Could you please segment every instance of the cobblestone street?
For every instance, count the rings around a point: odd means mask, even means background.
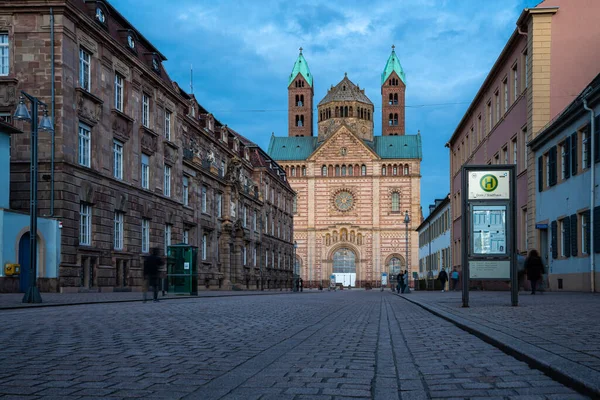
[[[266,296],[220,297],[171,301],[79,305],[1,311],[3,318],[0,355],[0,399],[119,399],[123,398],[208,399],[449,399],[581,399],[586,398],[441,318],[389,292],[355,290],[339,292],[320,292]]]

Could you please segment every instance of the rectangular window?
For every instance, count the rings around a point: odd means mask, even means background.
[[[220,218],[222,217],[222,195],[221,193],[217,193],[216,196],[216,207],[217,217]]]
[[[566,220],[561,220],[559,221],[560,227],[560,253],[561,257],[566,257],[566,234],[567,236],[566,229],[570,228],[567,224]]]
[[[516,101],[518,97],[519,92],[518,89],[518,71],[517,64],[515,64],[512,69],[513,81],[513,101]]]
[[[165,164],[164,169],[164,195],[168,197],[172,196],[171,195],[171,166]]]
[[[83,124],[79,124],[78,156],[79,164],[86,167],[90,167],[91,163],[91,131],[89,127]]]
[[[167,255],[168,253],[168,248],[171,244],[171,241],[172,227],[169,223],[165,225],[164,236],[164,254]]]
[[[123,143],[122,143],[114,139],[113,144],[113,176],[118,179],[123,179]]]
[[[581,244],[582,254],[588,254],[589,252],[589,237],[588,239],[589,229],[588,227],[589,223],[589,218],[588,213],[582,213],[581,215],[580,213],[581,222],[580,227],[581,225],[580,239],[581,237]]]
[[[583,129],[581,132],[581,141],[582,163],[582,169],[585,169],[590,167],[590,161],[589,156],[590,144],[587,142],[591,139],[589,139],[589,135],[587,129]]]
[[[118,74],[115,74],[114,90],[115,92],[115,107],[118,111],[123,112],[123,98],[124,80],[122,76]]]
[[[172,113],[170,111],[166,110],[165,109],[165,113],[164,130],[165,138],[169,141],[171,141],[171,117]]]
[[[183,243],[185,244],[189,244],[189,230],[187,229],[186,228],[183,232]]]
[[[247,250],[246,246],[243,246],[242,248],[243,264],[244,266],[247,265]]]
[[[149,128],[150,118],[150,97],[145,94],[143,94],[142,99],[142,125],[148,128]]]
[[[207,213],[207,188],[206,186],[202,186],[201,191],[201,212],[203,213]]]
[[[496,118],[495,117],[496,124],[500,119],[500,102],[499,93],[497,90],[495,93],[495,100]]]
[[[560,146],[560,160],[561,170],[560,168],[561,174],[561,180],[565,180],[567,177],[567,161],[568,163],[567,156],[567,152],[564,144]]]
[[[257,264],[257,249],[255,246],[253,249],[253,256],[252,254],[253,260],[253,265],[256,266]]]
[[[149,189],[149,159],[148,155],[144,154],[142,154],[141,159],[141,184],[142,188],[147,189]]]
[[[493,126],[492,117],[492,105],[490,100],[487,104],[488,116],[488,133],[491,132]]]
[[[517,138],[516,138],[511,141],[512,146],[512,163],[516,165],[518,161],[518,147]]]
[[[183,179],[183,202],[184,206],[188,206],[189,204],[189,178],[186,176],[184,176]]]
[[[247,227],[247,209],[246,205],[242,205],[242,225],[244,228]]]
[[[91,55],[83,49],[80,49],[79,54],[79,83],[81,88],[89,92],[91,89],[91,70],[90,66],[91,60]]]
[[[208,235],[203,233],[201,246],[202,248],[202,252],[201,257],[202,255],[202,260],[207,260],[208,244]]]
[[[123,244],[124,228],[123,224],[124,218],[124,214],[120,212],[115,212],[114,219],[114,250],[123,250]]]
[[[147,219],[142,219],[142,253],[148,253],[149,251],[150,239],[150,221]]]
[[[0,75],[5,76],[9,74],[9,40],[8,33],[0,33]]]
[[[505,78],[503,82],[503,86],[504,106],[504,112],[505,114],[508,110],[509,102],[509,95],[508,82],[508,78]]]
[[[256,231],[257,231],[257,212],[258,211],[254,210],[253,215],[253,230]]]
[[[91,221],[92,215],[91,206],[86,204],[80,203],[80,221],[79,244],[82,245],[91,245]]]
[[[503,160],[504,164],[509,164],[509,152],[507,147],[504,147],[502,151],[503,155]]]

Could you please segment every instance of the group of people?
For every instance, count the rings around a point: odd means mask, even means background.
[[[410,289],[408,285],[408,281],[409,277],[408,270],[403,271],[401,270],[399,274],[397,276],[397,282],[396,289],[397,293],[401,293],[410,292]]]
[[[532,249],[524,261],[522,267],[520,264],[519,268],[523,270],[531,284],[531,294],[535,296],[538,283],[541,281],[544,270],[544,266],[541,258],[536,249]],[[459,279],[459,274],[455,266],[450,275],[451,286],[450,290],[456,290]],[[436,279],[440,281],[442,289],[441,291],[444,292],[446,283],[449,279],[448,275],[443,267]]]

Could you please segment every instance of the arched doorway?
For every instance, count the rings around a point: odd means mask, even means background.
[[[391,288],[395,288],[397,284],[397,276],[401,271],[405,269],[404,266],[405,266],[404,259],[401,255],[394,254],[387,258],[386,264],[390,279]]]
[[[336,284],[341,283],[345,286],[355,286],[356,276],[356,256],[354,252],[348,248],[341,248],[333,253],[333,268],[332,272],[335,276]]]

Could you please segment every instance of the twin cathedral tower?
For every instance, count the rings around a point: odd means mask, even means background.
[[[418,237],[414,229],[421,223],[420,198],[420,164],[422,157],[421,134],[405,134],[405,101],[406,77],[393,46],[381,76],[381,109],[382,128],[381,135],[374,135],[374,119],[380,115],[363,89],[353,83],[346,74],[340,82],[329,89],[314,111],[314,79],[301,49],[288,80],[288,135],[283,137],[271,136],[268,154],[285,169],[291,186],[297,193],[294,205],[294,240],[297,244],[295,272],[304,280],[305,287],[329,286],[331,278],[345,286],[366,287],[378,287],[383,273],[394,276],[401,270],[418,271]],[[313,131],[316,117],[317,135]]]

